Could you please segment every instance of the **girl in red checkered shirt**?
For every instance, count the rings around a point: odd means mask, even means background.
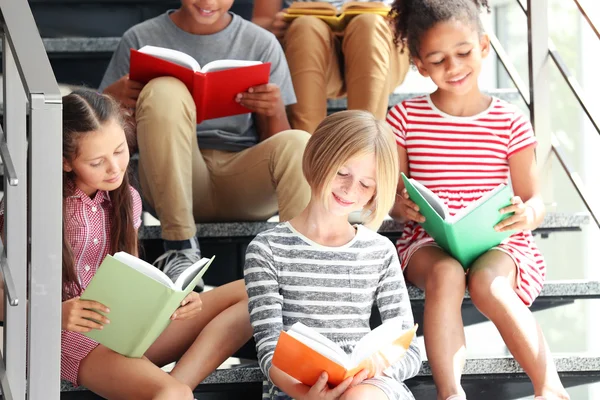
[[[93,301],[81,300],[79,296],[88,284],[106,255],[122,251],[138,256],[137,231],[141,223],[141,200],[137,191],[129,185],[127,171],[129,152],[125,131],[126,125],[117,102],[110,97],[86,89],[63,96],[63,202],[64,206],[62,335],[61,378],[86,387],[106,399],[193,399],[192,391],[199,383],[251,337],[246,295],[243,281],[237,281],[201,294],[191,292],[171,317],[172,322],[141,359],[127,358],[86,337],[83,333],[109,323],[110,313],[106,306]],[[175,361],[176,365],[170,373],[163,371],[160,367]],[[108,312],[108,318],[91,310],[96,309]]]

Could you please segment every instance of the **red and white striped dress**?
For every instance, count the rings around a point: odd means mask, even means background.
[[[430,189],[446,203],[452,215],[498,185],[509,181],[509,158],[516,153],[537,143],[530,123],[516,107],[495,97],[487,110],[473,117],[457,117],[446,114],[436,108],[428,95],[402,102],[391,109],[386,118],[394,133],[398,144],[406,149],[408,156],[410,177],[419,181]],[[540,293],[545,279],[545,262],[534,241],[530,231],[523,231],[512,235],[495,248],[508,254],[514,261],[518,269],[516,293],[528,307]],[[411,221],[405,225],[401,238],[396,243],[404,270],[415,251],[424,246],[437,246],[433,240],[420,225]]]

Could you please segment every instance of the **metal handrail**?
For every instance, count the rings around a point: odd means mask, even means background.
[[[26,93],[32,93],[43,94],[47,101],[60,103],[62,97],[55,77],[36,25],[27,2],[22,0],[0,0],[0,7],[2,11],[2,21],[5,26],[8,42],[19,66],[19,70]],[[30,40],[33,38],[37,37],[37,40]]]
[[[600,134],[600,124],[597,119],[592,113],[591,109],[584,98],[584,93],[578,81],[570,71],[561,57],[552,40],[548,37],[548,55],[559,71],[583,110],[598,133]],[[556,156],[586,207],[599,228],[600,228],[600,210],[596,210],[592,207],[585,190],[584,185],[578,174],[573,170],[569,166],[564,155],[562,154],[558,140],[553,135],[550,148],[551,152]],[[501,44],[495,35],[489,35],[491,44],[514,84],[531,110],[531,103],[523,84],[516,83],[522,81],[518,73],[509,59]],[[582,15],[598,38],[600,39],[600,33],[589,14],[579,0],[573,0]],[[531,18],[527,8],[522,0],[516,0],[522,11],[527,15],[528,19]]]
[[[600,134],[600,125],[598,121],[591,112],[591,109],[584,98],[584,93],[579,83],[575,77],[570,71],[563,60],[551,39],[550,38],[548,43],[549,49],[549,55],[558,69],[582,108],[598,133]]]
[[[4,252],[0,261],[4,275],[5,295],[11,307],[7,307],[4,319],[4,349],[0,358],[0,382],[3,398],[7,400],[43,399],[56,400],[60,399],[60,357],[62,236],[56,234],[62,227],[62,180],[61,155],[62,97],[27,0],[0,0],[0,37],[2,41],[4,128],[0,140],[0,151],[4,164],[5,190],[4,201],[5,213]]]

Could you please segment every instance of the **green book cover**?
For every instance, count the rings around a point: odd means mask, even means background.
[[[98,301],[108,307],[111,312],[104,314],[111,321],[101,330],[94,329],[84,335],[125,356],[138,358],[143,356],[146,351],[171,322],[170,318],[181,302],[194,288],[214,259],[203,258],[183,272],[174,283],[161,271],[147,262],[124,252],[118,252],[113,256],[107,255],[89,284],[81,295],[81,299]]]
[[[426,221],[421,224],[425,230],[436,242],[442,248],[460,262],[464,269],[468,269],[475,260],[491,248],[499,244],[506,238],[510,236],[515,231],[498,232],[493,229],[495,225],[512,214],[500,214],[499,210],[511,204],[511,199],[514,195],[509,185],[501,184],[451,217],[449,211],[441,199],[430,190],[420,183],[402,173],[402,178],[411,200],[419,206],[420,213],[425,217]]]

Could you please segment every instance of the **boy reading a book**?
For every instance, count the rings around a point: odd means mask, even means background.
[[[285,108],[296,101],[285,57],[277,40],[270,33],[228,11],[234,0],[182,0],[180,8],[134,26],[124,34],[103,78],[100,89],[115,96],[124,106],[134,111],[139,149],[139,176],[143,196],[160,220],[166,252],[154,263],[173,279],[201,257],[196,235],[196,221],[221,221],[267,220],[279,210],[280,220],[287,220],[298,214],[308,202],[309,190],[300,169],[302,153],[309,136],[306,132],[290,130]],[[146,44],[184,51],[203,65],[214,60],[231,59],[271,62],[270,83],[252,88],[238,95],[238,101],[253,112],[244,114],[204,121],[197,126],[193,99],[184,84],[172,77],[155,78],[144,86],[128,79],[130,48],[139,49]]]
[[[309,141],[305,151],[302,169],[313,193],[309,204],[300,215],[256,236],[247,249],[244,272],[250,312],[260,367],[268,380],[263,387],[263,399],[335,399],[406,400],[415,398],[402,381],[417,375],[421,365],[419,348],[415,336],[403,358],[384,370],[361,371],[331,389],[327,386],[327,372],[311,387],[300,382],[274,365],[272,361],[280,332],[298,322],[314,329],[351,354],[357,344],[370,330],[369,320],[373,306],[376,302],[384,324],[392,321],[401,322],[399,332],[411,329],[414,325],[408,294],[394,246],[389,240],[371,229],[378,227],[393,203],[398,175],[398,161],[393,137],[387,126],[366,111],[348,110],[331,115],[321,123]],[[348,223],[349,213],[363,209],[366,226]],[[298,359],[300,365],[308,360]]]
[[[313,16],[303,16],[293,20],[289,25],[284,19],[284,14],[281,10],[282,6],[289,7],[293,0],[254,0],[253,22],[271,31],[280,39],[285,51],[298,101],[290,107],[290,121],[293,128],[305,130],[311,133],[327,114],[327,99],[347,96],[348,109],[358,109],[367,110],[383,121],[387,112],[389,95],[403,81],[408,69],[409,61],[408,52],[402,53],[394,43],[392,30],[386,18],[380,15],[366,13],[354,17],[342,32],[335,32],[322,20]],[[350,1],[344,0],[328,0],[327,2],[338,8]],[[382,1],[387,7],[391,4],[391,0]]]

